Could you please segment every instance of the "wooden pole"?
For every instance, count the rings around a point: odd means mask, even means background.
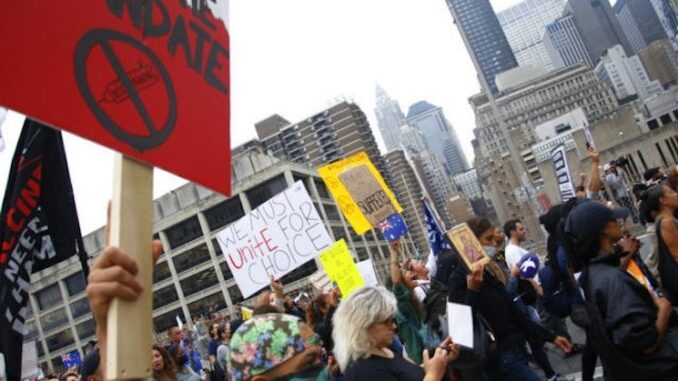
[[[152,279],[153,265],[151,251],[153,220],[152,195],[153,177],[153,167],[139,162],[116,152],[114,171],[114,187],[111,214],[110,239],[111,244],[119,247],[134,259],[139,267],[139,278],[145,290],[135,302],[128,302],[117,299],[113,299],[108,316],[108,327],[106,380],[116,380],[147,379],[151,374],[152,318]]]

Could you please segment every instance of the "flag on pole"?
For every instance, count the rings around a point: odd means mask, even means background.
[[[451,250],[451,246],[446,238],[443,230],[438,223],[434,217],[433,211],[431,209],[426,200],[422,200],[423,204],[425,218],[429,240],[432,252],[436,256],[444,250]]]
[[[46,127],[35,121],[26,118],[11,165],[7,186],[0,214],[0,332],[4,333],[0,345],[0,352],[5,356],[7,380],[21,379],[21,351],[16,349],[22,347],[23,337],[26,331],[25,322],[28,306],[31,273],[47,268],[76,254],[81,235],[60,131]]]

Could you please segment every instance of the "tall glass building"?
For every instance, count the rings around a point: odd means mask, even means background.
[[[498,74],[518,66],[518,63],[492,7],[489,0],[446,0],[449,9],[466,45],[478,73],[485,80],[490,91],[494,94],[498,93],[495,78]]]
[[[542,42],[546,25],[552,23],[561,16],[566,0],[525,0],[497,14],[498,20],[504,32],[518,63],[522,66],[528,65],[542,67],[549,71],[554,68],[544,47]]]

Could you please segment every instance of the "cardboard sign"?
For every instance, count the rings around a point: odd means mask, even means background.
[[[375,227],[381,222],[391,215],[397,213],[386,192],[381,186],[376,178],[364,163],[355,167],[350,168],[339,174],[339,179],[358,206],[360,210],[372,227]]]
[[[227,262],[244,298],[248,297],[270,284],[270,276],[280,278],[312,259],[332,245],[332,241],[311,199],[302,182],[299,181],[283,192],[275,196],[220,232],[216,236]]]
[[[309,276],[309,280],[313,286],[316,290],[316,293],[328,293],[334,288],[334,284],[325,271],[320,270]]]
[[[365,216],[356,202],[352,197],[348,190],[339,178],[340,174],[348,169],[362,165],[367,167],[395,208],[395,211],[399,213],[403,210],[392,192],[388,187],[378,171],[374,166],[365,152],[360,152],[350,157],[321,167],[317,169],[336,201],[342,213],[351,224],[357,234],[362,235],[374,226]]]
[[[362,261],[357,264],[359,270],[364,280],[366,286],[373,286],[375,287],[380,285],[371,259],[367,259],[369,260]]]
[[[344,240],[342,238],[321,254],[319,258],[329,278],[336,282],[344,298],[347,297],[358,288],[365,286],[365,283],[359,270]]]
[[[0,104],[57,128],[66,130],[152,165],[162,168],[224,194],[230,194],[231,175],[229,129],[230,117],[229,36],[224,22],[212,14],[206,0],[182,1],[171,0],[135,1],[116,0],[98,1],[65,0],[57,1],[0,1],[0,14],[7,15],[0,24],[0,53]]]
[[[447,233],[451,242],[455,247],[469,270],[475,264],[486,264],[490,259],[489,257],[475,235],[466,223],[456,226]]]

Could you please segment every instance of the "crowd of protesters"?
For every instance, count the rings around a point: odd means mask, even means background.
[[[213,311],[193,321],[193,327],[171,328],[166,345],[155,345],[151,352],[154,380],[330,380],[367,381],[388,380],[419,381],[460,380],[519,381],[568,379],[555,371],[545,351],[547,344],[559,348],[565,357],[582,352],[582,380],[591,381],[599,359],[607,380],[678,380],[678,238],[678,165],[670,169],[667,176],[652,170],[645,187],[638,191],[636,205],[625,198],[617,208],[602,197],[598,155],[593,148],[589,154],[592,164],[589,183],[577,186],[577,197],[554,207],[538,219],[548,234],[546,250],[541,257],[523,247],[527,232],[523,223],[516,218],[496,227],[488,219],[476,217],[466,222],[490,258],[469,268],[454,249],[442,251],[424,261],[404,257],[399,240],[391,244],[389,273],[382,287],[365,286],[345,297],[336,289],[301,298],[286,294],[282,282],[272,279],[270,288],[256,296],[251,319],[227,321]],[[108,246],[91,270],[87,292],[96,323],[100,349],[86,357],[82,380],[100,379],[106,356],[107,313],[112,297],[134,300],[142,292],[136,263],[116,247]],[[449,334],[446,312],[447,302],[471,306],[474,328],[474,348],[460,347]],[[641,221],[654,226],[656,249],[647,259],[639,255],[640,242],[626,229],[625,222],[635,212]],[[569,318],[586,332],[586,343],[573,343],[564,320]],[[154,260],[162,253],[154,244]]]

